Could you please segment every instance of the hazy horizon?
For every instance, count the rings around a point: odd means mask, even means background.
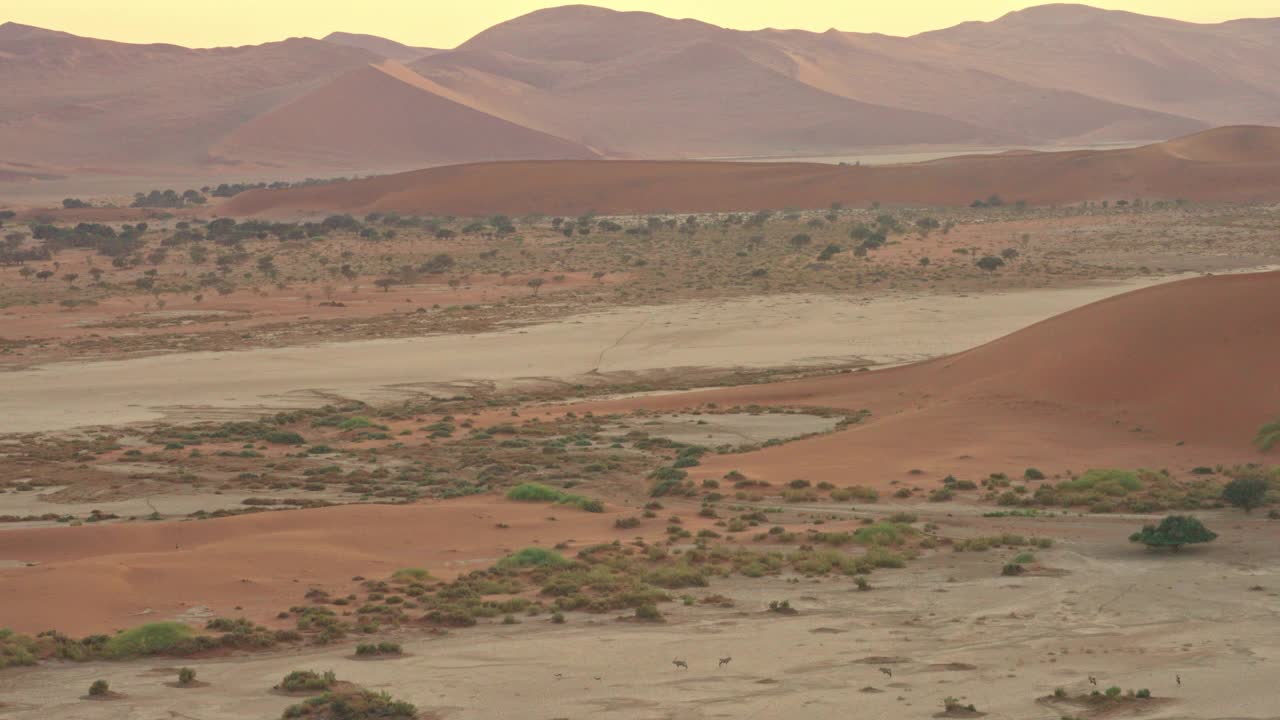
[[[465,6],[430,6],[407,0],[379,0],[354,7],[344,3],[279,0],[266,5],[246,0],[230,0],[216,5],[184,6],[153,0],[135,0],[128,13],[115,6],[84,7],[84,3],[67,0],[13,0],[1,20],[97,38],[132,43],[168,43],[197,48],[258,44],[293,37],[323,37],[332,31],[376,35],[414,46],[453,48],[493,25],[534,11],[579,3],[547,3],[540,0],[489,0]],[[971,21],[990,21],[1014,11],[1051,3],[1028,3],[1022,0],[976,0],[962,4],[940,0],[909,0],[885,6],[865,8],[819,0],[801,0],[784,5],[756,1],[706,0],[691,14],[682,0],[602,0],[585,4],[622,11],[644,11],[675,18],[689,18],[737,30],[792,29],[819,32],[833,30],[907,36]],[[1224,0],[1210,6],[1190,0],[1120,0],[1083,3],[1100,9],[1125,11],[1198,23],[1213,23],[1239,19],[1280,16],[1280,3],[1275,0]]]

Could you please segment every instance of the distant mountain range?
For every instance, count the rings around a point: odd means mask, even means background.
[[[83,173],[385,172],[437,164],[488,160],[741,157],[849,154],[876,147],[1082,144],[1168,139],[1220,125],[1280,123],[1280,18],[1196,24],[1078,5],[1044,5],[1009,14],[992,22],[973,22],[905,38],[845,32],[739,31],[646,13],[574,5],[538,11],[492,27],[452,50],[412,47],[377,36],[334,33],[322,40],[297,38],[255,46],[209,49],[118,43],[9,23],[0,26],[0,177]]]

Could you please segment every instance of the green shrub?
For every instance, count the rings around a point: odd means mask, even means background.
[[[1142,699],[1151,699],[1151,690],[1144,688],[1137,691],[1135,697]]]
[[[1024,479],[1029,480],[1042,480],[1046,477],[1043,472],[1035,468],[1027,468],[1024,472]]]
[[[537,482],[526,482],[511,488],[505,496],[511,500],[525,502],[558,502],[565,497],[566,493],[558,489]]]
[[[1078,477],[1058,484],[1058,490],[1067,492],[1095,491],[1104,495],[1121,496],[1142,489],[1142,483],[1137,472],[1133,471],[1116,469],[1091,469]]]
[[[499,569],[509,569],[529,567],[555,567],[568,565],[572,562],[555,551],[537,547],[526,547],[502,559],[496,564]]]
[[[537,482],[526,482],[511,488],[506,495],[509,500],[524,502],[551,502],[576,506],[584,511],[598,513],[604,511],[604,506],[601,501],[567,493],[561,490]]]
[[[1013,562],[1020,564],[1030,564],[1036,562],[1035,556],[1031,553],[1023,552],[1014,557]]]
[[[193,668],[187,667],[181,667],[178,672],[178,683],[181,685],[190,685],[196,680],[196,672]]]
[[[854,531],[854,541],[863,545],[896,546],[902,545],[907,537],[913,535],[917,532],[907,524],[894,522],[881,522],[861,527]]]
[[[644,582],[660,587],[671,589],[676,589],[690,587],[703,587],[709,585],[703,570],[684,563],[680,563],[675,565],[657,568],[644,574]]]
[[[1122,692],[1121,688],[1117,686],[1111,686],[1106,689],[1105,694],[1108,698],[1116,698],[1120,696]]]
[[[278,430],[268,432],[264,434],[263,439],[267,442],[274,444],[293,445],[302,445],[306,442],[302,435],[297,432]]]
[[[107,696],[110,692],[109,682],[101,679],[95,681],[89,686],[88,695],[92,697],[100,697]]]
[[[1268,452],[1280,443],[1280,418],[1262,426],[1259,430],[1254,441],[1258,448],[1263,452]]]
[[[1132,542],[1140,542],[1150,547],[1170,547],[1177,551],[1182,545],[1209,542],[1217,538],[1217,534],[1207,529],[1200,520],[1192,516],[1175,515],[1164,518],[1158,526],[1147,525],[1140,531],[1132,534],[1129,539]]]
[[[25,635],[21,635],[7,629],[0,629],[0,668],[35,665],[37,661],[37,643],[35,639]]]
[[[347,431],[371,427],[375,425],[369,418],[362,416],[354,416],[340,422],[337,426],[340,430]]]
[[[393,699],[387,693],[360,690],[352,692],[338,692],[328,693],[288,707],[281,716],[285,720],[312,718],[319,720],[412,720],[418,717],[418,709],[410,703]]]
[[[331,670],[320,673],[309,670],[291,671],[283,678],[278,688],[287,692],[318,691],[328,690],[337,682],[335,673]]]
[[[391,576],[393,580],[403,582],[426,582],[432,578],[431,574],[427,569],[413,567],[415,568],[403,568],[395,571]]]
[[[104,655],[113,658],[125,658],[166,653],[185,649],[193,636],[192,630],[184,624],[175,622],[158,622],[135,627],[110,638],[104,646]]]
[[[1247,475],[1234,478],[1222,489],[1222,498],[1231,505],[1241,508],[1248,512],[1264,504],[1270,487],[1269,481],[1263,475]]]
[[[662,622],[665,618],[654,603],[646,603],[636,607],[634,613],[636,619],[651,622]]]

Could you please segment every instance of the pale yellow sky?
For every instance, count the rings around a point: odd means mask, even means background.
[[[486,27],[539,8],[565,3],[543,0],[185,0],[0,0],[0,21],[8,20],[89,36],[132,42],[169,42],[195,47],[252,44],[294,36],[320,37],[334,30],[382,35],[408,44],[452,48]],[[691,17],[731,28],[754,29],[765,27],[796,28],[820,31],[833,27],[842,30],[907,35],[971,20],[991,20],[1006,12],[1037,4],[1034,0],[889,0],[882,2],[855,2],[848,0],[601,0],[592,4],[623,10],[645,10],[672,17]],[[1092,5],[1199,22],[1215,22],[1234,18],[1280,16],[1280,0],[1100,0]]]

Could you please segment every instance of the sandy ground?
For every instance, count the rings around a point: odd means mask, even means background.
[[[666,607],[667,625],[640,625],[573,613],[561,627],[532,617],[516,628],[491,624],[433,639],[405,638],[403,660],[354,662],[350,645],[292,654],[182,662],[158,660],[123,663],[55,664],[0,674],[0,715],[15,720],[231,719],[276,717],[292,700],[268,692],[291,669],[333,669],[339,677],[394,694],[448,719],[632,717],[638,720],[795,717],[818,720],[851,717],[928,718],[941,711],[943,697],[954,696],[999,720],[1048,720],[1087,713],[1075,707],[1037,703],[1059,686],[1076,695],[1091,690],[1086,677],[1096,676],[1100,687],[1149,688],[1156,699],[1136,715],[1153,718],[1276,718],[1273,664],[1280,659],[1280,623],[1276,623],[1280,524],[1229,513],[1203,516],[1223,534],[1214,545],[1178,554],[1149,553],[1124,541],[1136,520],[1118,517],[987,520],[983,532],[1005,529],[1058,539],[1054,548],[1035,553],[1051,573],[1004,578],[998,571],[1010,552],[960,553],[942,549],[904,570],[877,572],[870,593],[853,592],[848,580],[786,582],[786,578],[718,581],[694,594],[724,593],[738,601],[734,609]],[[182,691],[165,686],[177,665],[192,665],[209,687]],[[126,698],[110,702],[81,701],[90,681],[105,678]],[[975,532],[967,522],[947,518],[939,508],[936,519],[947,533]],[[769,600],[789,599],[800,614],[787,617],[764,611]],[[673,657],[688,661],[688,671],[673,668]],[[727,668],[716,667],[720,657],[733,657]]]
[[[608,373],[691,367],[777,367],[867,360],[877,363],[902,363],[963,350],[1089,302],[1176,278],[1144,278],[1072,288],[966,295],[901,295],[861,298],[798,295],[710,301],[606,311],[510,331],[458,336],[447,335],[219,353],[184,353],[117,361],[56,363],[2,375],[5,389],[0,395],[0,432],[39,431],[167,418],[221,418],[245,411],[322,404],[337,396],[367,400],[387,400],[449,384],[484,381],[511,382],[534,378],[571,378],[593,372]]]
[[[352,576],[385,577],[403,567],[423,567],[443,579],[488,566],[518,548],[573,540],[576,546],[635,536],[635,532],[614,529],[614,519],[635,512],[615,505],[599,514],[551,504],[511,502],[491,496],[476,496],[451,501],[405,505],[349,505],[306,511],[267,512],[205,521],[130,522],[14,530],[0,536],[0,607],[4,607],[3,626],[31,634],[52,628],[78,636],[112,628],[125,629],[146,622],[184,618],[191,608],[205,608],[218,615],[270,622],[278,612],[300,603],[308,587],[346,588]],[[100,589],[92,605],[84,604],[85,588]]]

